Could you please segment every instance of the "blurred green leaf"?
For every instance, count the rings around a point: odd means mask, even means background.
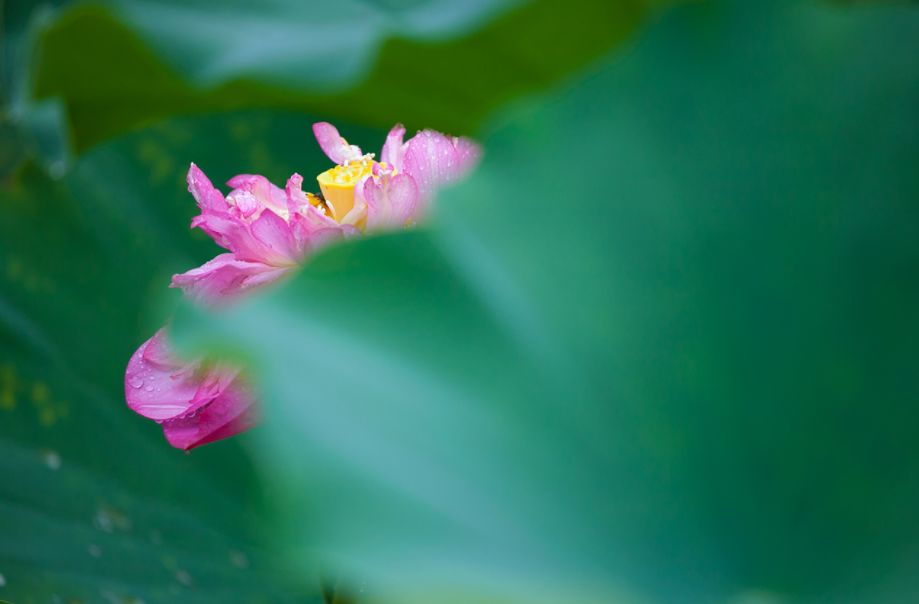
[[[916,450],[919,232],[919,132],[918,13],[909,8],[865,7],[843,11],[821,4],[724,2],[684,7],[657,24],[623,59],[607,62],[557,99],[520,105],[486,140],[486,162],[470,181],[445,194],[432,228],[349,243],[318,256],[286,287],[217,316],[186,313],[180,325],[186,347],[232,343],[252,357],[269,404],[258,450],[285,522],[280,530],[302,568],[331,567],[368,597],[393,602],[906,602],[919,596],[919,454]]]
[[[306,145],[311,120],[306,117],[250,112],[171,122],[102,146],[83,156],[64,180],[50,180],[34,167],[21,171],[0,192],[0,474],[0,598],[16,603],[261,602],[318,602],[317,576],[290,575],[279,561],[266,525],[272,523],[263,506],[265,493],[239,440],[224,442],[185,455],[167,445],[158,426],[130,412],[124,404],[124,369],[131,352],[162,324],[167,315],[157,302],[174,303],[177,292],[166,298],[169,275],[196,266],[216,254],[212,241],[187,229],[196,207],[183,182],[189,160],[195,159],[218,183],[237,173],[257,170],[280,182],[292,172],[328,164],[316,144]],[[385,132],[357,132],[357,141],[379,140]]]
[[[20,0],[16,2],[0,2],[0,183],[4,182],[31,157],[40,159],[50,171],[60,175],[68,162],[68,131],[61,104],[51,99],[36,102],[30,95],[34,51],[39,32],[53,16],[56,7],[64,0],[41,2],[33,0]]]
[[[241,3],[117,0],[106,5],[82,2],[64,13],[45,31],[40,41],[33,91],[36,98],[60,97],[70,118],[74,147],[79,151],[120,132],[171,115],[238,108],[267,107],[297,110],[379,127],[403,121],[411,128],[432,127],[455,133],[473,132],[494,108],[515,96],[546,88],[623,40],[659,0],[625,0],[614,2],[575,0],[568,2],[504,0],[500,2],[433,0],[370,2],[357,1]]]

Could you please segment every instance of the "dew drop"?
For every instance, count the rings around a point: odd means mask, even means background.
[[[147,392],[153,392],[154,390],[154,386],[151,384],[149,384],[143,389]]]
[[[245,553],[237,550],[231,550],[229,553],[230,560],[232,564],[238,568],[244,569],[249,567],[249,562],[248,558]]]
[[[62,160],[56,160],[49,165],[49,173],[53,179],[57,180],[63,177],[65,173],[67,168],[66,163]]]
[[[133,388],[138,389],[142,387],[143,385],[143,381],[144,380],[139,377],[135,376],[129,379],[129,383]]]
[[[97,512],[93,520],[93,524],[100,530],[109,533],[113,532],[113,528],[114,524],[110,515],[105,510],[100,508]]]
[[[60,456],[57,452],[52,450],[42,452],[42,458],[47,467],[53,470],[58,470],[61,466],[61,460]]]
[[[184,586],[189,587],[192,585],[192,577],[186,570],[180,569],[175,572],[175,576],[178,581]]]
[[[101,505],[97,510],[93,520],[93,525],[98,529],[107,533],[112,533],[116,529],[123,531],[130,531],[133,527],[133,523],[130,518],[116,508],[106,505]]]

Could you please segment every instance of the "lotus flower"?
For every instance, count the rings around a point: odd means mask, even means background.
[[[173,276],[171,286],[181,288],[188,297],[207,305],[226,303],[247,292],[274,282],[304,262],[316,250],[331,242],[371,231],[411,226],[423,216],[438,187],[463,176],[477,161],[480,151],[476,144],[464,138],[454,138],[426,129],[404,143],[405,128],[398,124],[389,132],[378,161],[341,137],[334,125],[315,123],[312,130],[323,151],[337,165],[318,175],[319,195],[302,191],[302,176],[293,173],[282,190],[260,175],[241,174],[227,182],[232,189],[225,197],[195,164],[191,164],[187,178],[188,186],[201,211],[190,226],[201,228],[226,250],[200,267]],[[169,444],[186,450],[236,434],[256,424],[256,399],[237,368],[202,361],[182,362],[170,349],[165,327],[140,347],[129,360],[125,377],[126,404],[139,414],[161,424]]]

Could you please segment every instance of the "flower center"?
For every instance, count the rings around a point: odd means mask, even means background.
[[[333,219],[339,222],[354,208],[355,186],[365,177],[371,175],[374,162],[372,157],[368,155],[358,160],[346,162],[318,175],[317,180],[326,205],[331,213]]]
[[[320,196],[310,192],[306,192],[306,196],[309,203],[318,210],[324,215],[329,216],[330,214],[329,208],[326,204],[325,200]]]

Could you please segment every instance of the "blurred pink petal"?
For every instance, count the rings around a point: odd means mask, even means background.
[[[359,147],[353,145],[349,145],[334,126],[326,122],[321,122],[313,124],[313,131],[316,139],[324,153],[336,164],[343,164],[347,162],[360,159],[363,155]]]
[[[478,163],[481,157],[481,148],[478,144],[467,138],[463,137],[454,137],[453,139],[457,160],[456,171],[453,178],[457,179],[461,178],[470,172]]]
[[[438,186],[457,180],[468,172],[478,159],[480,152],[478,146],[467,139],[452,137],[430,130],[423,130],[407,142],[401,171],[412,176],[417,186],[422,202],[428,202]]]

